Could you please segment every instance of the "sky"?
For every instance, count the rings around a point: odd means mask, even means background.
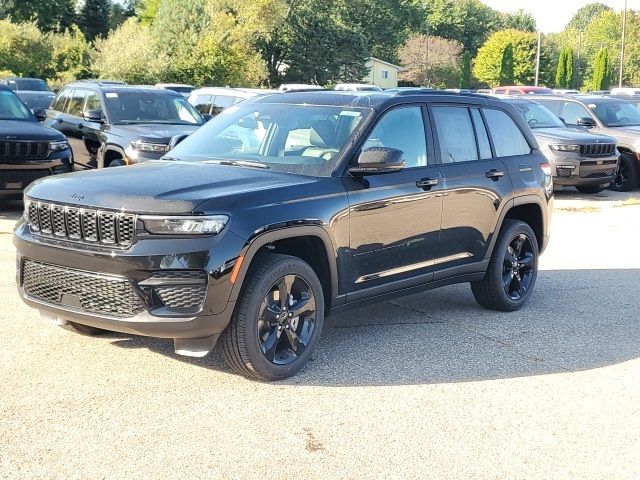
[[[500,11],[511,12],[521,9],[531,13],[535,18],[539,29],[545,33],[557,32],[562,30],[578,9],[587,4],[597,1],[608,5],[617,11],[621,11],[624,7],[624,0],[482,0],[483,2]],[[640,10],[640,0],[628,0],[628,9]]]

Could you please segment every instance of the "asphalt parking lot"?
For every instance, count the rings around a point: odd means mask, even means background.
[[[284,382],[268,384],[250,381],[229,372],[216,351],[206,359],[188,360],[174,355],[171,341],[112,334],[96,338],[75,334],[42,321],[37,313],[23,305],[15,291],[15,258],[10,232],[21,205],[14,203],[0,209],[0,479],[127,479],[131,478],[288,479],[640,479],[640,263],[640,194],[604,193],[592,196],[564,193],[557,195],[551,245],[544,256],[535,296],[526,309],[513,315],[486,311],[477,306],[467,285],[453,286],[330,317],[318,352],[301,374]]]

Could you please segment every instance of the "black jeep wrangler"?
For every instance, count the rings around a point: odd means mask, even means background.
[[[57,323],[88,334],[108,330],[174,339],[176,353],[204,357],[220,338],[224,354],[234,370],[259,379],[282,379],[295,373],[308,361],[320,338],[325,316],[334,311],[454,283],[470,282],[475,298],[486,309],[517,311],[531,296],[536,282],[539,255],[547,244],[552,206],[551,171],[527,124],[513,106],[481,95],[411,91],[390,93],[311,92],[258,97],[227,109],[159,160],[125,168],[80,173],[34,184],[27,192],[24,216],[14,233],[19,259],[19,290],[23,300]]]

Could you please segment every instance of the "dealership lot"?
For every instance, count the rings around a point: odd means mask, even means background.
[[[17,203],[0,210],[0,306],[0,363],[0,478],[305,478],[554,478],[624,479],[640,477],[640,328],[637,293],[640,289],[640,194],[603,193],[591,196],[566,193],[558,194],[551,243],[542,260],[539,282],[530,305],[522,311],[507,315],[478,308],[467,285],[452,286],[331,317],[313,361],[298,375],[284,382],[267,384],[250,381],[229,372],[217,352],[203,360],[189,360],[173,355],[173,342],[114,334],[94,338],[77,335],[46,323],[20,301],[15,290],[15,258],[10,232],[20,207]]]

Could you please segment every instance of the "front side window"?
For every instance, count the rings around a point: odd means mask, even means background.
[[[160,90],[138,91],[122,91],[105,93],[108,111],[113,123],[118,124],[155,124],[201,125],[204,121],[201,115],[187,101],[184,97],[179,97]]]
[[[211,114],[215,116],[222,112],[225,109],[231,106],[236,103],[236,97],[224,95],[216,95],[212,102],[213,106]]]
[[[537,103],[531,102],[519,102],[514,104],[522,114],[524,118],[532,129],[541,128],[562,128],[565,126],[560,119],[556,116],[546,107]]]
[[[0,120],[31,120],[32,118],[30,112],[16,96],[15,94],[10,91],[2,90],[0,93]]]
[[[589,106],[592,110],[601,121],[608,127],[640,126],[640,110],[635,105],[624,102],[607,102],[597,103]]]
[[[103,109],[99,94],[95,92],[91,92],[86,96],[85,104],[83,112],[90,111],[90,110],[97,111],[103,113]]]
[[[433,107],[433,115],[440,146],[441,161],[445,164],[478,160],[478,151],[473,124],[467,107]]]
[[[75,89],[72,94],[69,103],[67,107],[67,114],[75,116],[82,116],[83,112],[83,106],[85,98],[89,91],[82,89]]]
[[[484,113],[495,150],[496,157],[506,157],[523,155],[527,155],[531,153],[531,148],[525,137],[511,117],[503,111],[489,108],[484,108]]]
[[[421,107],[417,106],[396,108],[384,114],[363,145],[363,150],[372,147],[388,147],[404,151],[405,165],[408,168],[427,165],[427,151],[424,122]]]
[[[354,132],[370,113],[370,109],[359,108],[281,104],[254,104],[242,102],[227,109],[196,131],[169,153],[168,157],[177,160],[219,163],[232,163],[236,166],[254,166],[284,172],[318,176],[329,176],[337,165],[338,155]]]
[[[588,111],[585,107],[578,103],[574,102],[565,102],[562,114],[565,122],[569,125],[577,125],[577,121],[579,118],[592,117]]]
[[[50,108],[51,109],[60,112],[65,112],[66,107],[71,97],[72,90],[66,88],[60,92],[54,100]]]

